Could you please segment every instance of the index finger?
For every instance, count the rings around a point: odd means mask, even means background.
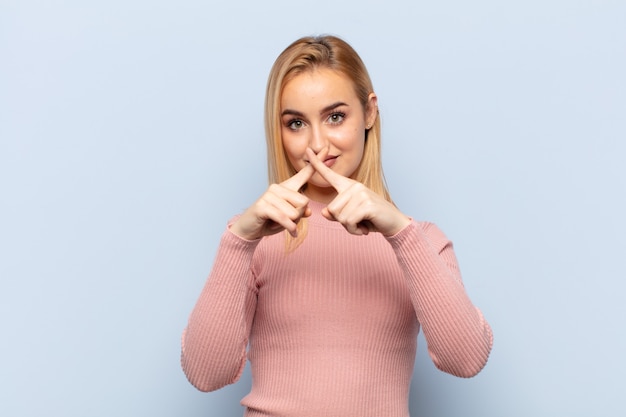
[[[299,191],[302,186],[312,177],[316,170],[309,164],[308,164],[294,175],[280,184],[284,186],[284,187],[293,191]]]
[[[315,153],[311,148],[307,148],[306,153],[310,163],[321,176],[334,188],[340,193],[346,189],[352,184],[352,180],[341,175],[337,173],[327,166],[324,163]]]

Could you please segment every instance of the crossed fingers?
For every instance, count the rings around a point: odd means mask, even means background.
[[[305,152],[310,163],[320,175],[337,191],[337,196],[321,212],[327,219],[339,222],[349,233],[357,235],[365,235],[371,232],[379,232],[387,236],[395,234],[409,223],[410,219],[403,214],[391,203],[359,182],[343,176],[331,169],[322,162],[325,154],[316,155],[309,147]]]
[[[372,191],[360,183],[337,173],[324,164],[320,158],[309,148],[305,151],[310,163],[321,176],[336,190],[338,194],[335,198],[321,213],[330,220],[337,221],[343,225],[349,233],[357,235],[365,235],[372,231],[376,231],[376,228],[369,219],[374,213],[376,197]]]
[[[311,148],[306,148],[306,154],[310,163],[321,176],[339,193],[341,193],[350,187],[355,181],[341,175],[337,173],[324,164],[321,159]]]
[[[309,163],[293,176],[279,184],[274,184],[232,225],[231,230],[238,235],[247,239],[254,239],[274,234],[286,229],[292,236],[296,236],[298,223],[301,218],[309,216],[312,212],[308,206],[309,200],[300,190],[316,172],[337,191],[337,195],[322,211],[322,215],[330,220],[339,222],[351,234],[364,235],[374,231],[389,235],[393,234],[409,221],[395,206],[362,184],[335,172],[322,162],[329,149],[324,149],[317,155],[308,147],[306,153]]]

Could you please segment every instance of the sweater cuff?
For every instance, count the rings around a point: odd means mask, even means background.
[[[417,234],[420,239],[424,237],[422,228],[419,225],[415,220],[411,219],[410,223],[394,235],[385,237],[387,241],[391,244],[394,250],[399,248],[406,244],[407,240],[414,238]]]
[[[229,252],[237,252],[241,254],[248,254],[251,256],[258,245],[262,239],[248,240],[239,236],[230,230],[229,226],[224,232],[221,238],[220,249],[225,249]]]

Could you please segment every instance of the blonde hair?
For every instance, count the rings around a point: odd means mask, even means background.
[[[368,111],[369,95],[374,92],[372,83],[365,65],[357,53],[348,43],[337,37],[328,35],[313,37],[304,37],[293,42],[277,58],[270,72],[267,85],[265,101],[265,128],[267,147],[269,183],[279,183],[285,181],[296,173],[284,150],[281,133],[281,98],[284,87],[288,82],[300,74],[320,68],[327,68],[338,72],[352,81],[357,96],[362,104],[364,113]],[[392,201],[385,183],[381,159],[380,118],[377,111],[374,123],[364,134],[365,143],[363,157],[352,178],[363,184],[389,201]],[[304,218],[298,225],[298,237],[296,242],[292,242],[289,234],[286,233],[288,250],[292,250],[300,244],[306,234],[306,222]]]

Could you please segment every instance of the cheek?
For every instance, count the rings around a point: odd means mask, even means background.
[[[283,148],[289,160],[294,167],[297,167],[299,163],[303,158],[305,154],[307,144],[289,137],[289,135],[283,135]]]
[[[354,129],[338,132],[329,139],[335,146],[345,152],[353,152],[357,154],[363,152],[363,150],[365,139],[364,132],[358,129]]]

